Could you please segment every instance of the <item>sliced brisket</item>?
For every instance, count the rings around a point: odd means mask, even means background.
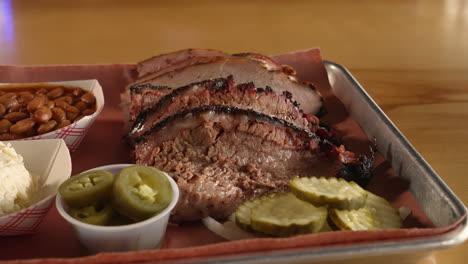
[[[335,146],[308,131],[283,120],[253,111],[225,106],[205,106],[183,111],[159,122],[143,135],[137,138],[133,151],[133,157],[136,163],[157,167],[170,175],[177,181],[181,195],[171,220],[176,222],[196,220],[209,215],[219,219],[229,216],[243,200],[253,198],[268,192],[279,192],[287,189],[289,180],[293,177],[317,175],[340,176],[343,167],[349,168],[345,172],[362,173],[359,169],[370,170],[369,166],[361,166],[367,160]]]
[[[221,78],[199,82],[176,89],[159,100],[159,97],[154,99],[150,96],[143,97],[144,99],[140,104],[143,109],[147,109],[138,115],[128,136],[130,140],[143,134],[156,124],[162,120],[181,111],[206,105],[224,105],[237,107],[243,109],[249,109],[290,122],[301,128],[307,129],[314,132],[318,129],[319,120],[315,116],[303,113],[292,99],[289,93],[281,94],[274,93],[270,88],[257,88],[251,83],[235,85],[231,75],[227,78]]]
[[[237,57],[221,58],[209,63],[196,64],[178,69],[174,71],[164,73],[147,81],[147,84],[156,86],[181,87],[193,83],[216,78],[225,78],[231,74],[237,83],[245,83],[252,82],[258,87],[271,87],[276,94],[281,94],[285,91],[290,92],[295,100],[300,104],[303,111],[308,114],[315,114],[319,113],[322,107],[322,99],[320,95],[313,85],[301,83],[297,82],[295,76],[287,74],[283,71],[283,68],[270,59],[266,59],[260,55],[254,55],[250,54]],[[144,93],[145,88],[153,89],[149,86],[132,86],[133,96]],[[168,93],[168,90],[160,90],[164,93]]]
[[[193,57],[198,57],[221,56],[229,56],[225,53],[220,51],[208,49],[185,49],[152,57],[141,62],[137,63],[137,69],[139,78],[140,77],[159,71],[162,69],[178,63]]]

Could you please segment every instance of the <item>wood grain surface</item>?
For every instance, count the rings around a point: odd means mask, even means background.
[[[324,58],[346,66],[408,139],[463,202],[468,204],[468,172],[468,1],[458,0],[434,1],[390,1],[372,0],[344,1],[217,1],[122,1],[100,0],[96,1],[0,0],[0,64],[36,65],[60,64],[132,63],[156,54],[192,47],[220,49],[229,52],[252,51],[271,55],[313,47],[321,47]],[[420,263],[466,263],[468,248],[466,243],[457,247],[440,251]]]

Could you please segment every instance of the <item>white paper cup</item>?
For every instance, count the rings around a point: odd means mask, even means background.
[[[100,226],[83,223],[70,216],[67,212],[68,208],[58,193],[56,200],[56,206],[58,211],[64,219],[70,223],[73,227],[79,240],[85,248],[93,252],[106,252],[129,251],[151,249],[159,248],[163,240],[165,234],[170,213],[177,203],[179,196],[179,190],[177,184],[169,175],[165,174],[169,181],[173,192],[173,196],[170,204],[160,213],[146,220],[133,224],[118,226]],[[127,167],[135,164],[116,164],[95,168],[88,171],[97,170],[107,170],[114,174]]]

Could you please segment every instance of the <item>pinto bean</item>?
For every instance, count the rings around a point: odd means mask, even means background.
[[[37,132],[35,128],[33,127],[35,126],[33,126],[24,133],[23,132],[24,137],[32,137],[37,135]]]
[[[26,104],[30,102],[34,97],[34,95],[32,93],[28,92],[20,92],[18,95],[17,101],[18,100],[20,104]]]
[[[55,101],[56,108],[57,107],[58,107],[64,110],[66,109],[69,104],[63,101]]]
[[[16,134],[10,133],[4,133],[0,134],[0,141],[4,141],[11,140],[20,139],[21,137],[21,136]]]
[[[55,106],[55,102],[54,101],[50,101],[49,99],[49,102],[48,100],[46,104],[49,109],[53,108]]]
[[[23,134],[29,131],[35,125],[35,121],[33,119],[29,118],[28,119],[24,119],[18,122],[10,127],[10,132],[18,135]]]
[[[52,118],[59,123],[66,119],[66,115],[65,111],[61,108],[57,107],[54,107],[51,109],[52,115],[53,113]]]
[[[6,119],[2,119],[0,122],[0,133],[7,133],[12,125],[13,125],[10,121]]]
[[[72,89],[72,95],[76,97],[78,97],[82,95],[83,91],[81,88],[76,87]]]
[[[84,117],[85,117],[85,115],[81,115],[79,116],[76,118],[75,118],[74,122],[76,122],[80,120]]]
[[[61,121],[57,127],[57,129],[58,129],[62,128],[71,124],[71,121],[69,120],[63,120],[62,123]]]
[[[55,88],[51,90],[47,93],[48,98],[51,99],[55,99],[62,96],[64,93],[64,89],[60,87],[56,87],[58,88]]]
[[[54,120],[50,120],[47,122],[42,124],[38,127],[37,131],[38,135],[47,133],[53,130],[58,123]]]
[[[47,102],[47,99],[43,96],[39,96],[39,95],[37,96],[29,102],[27,106],[27,110],[30,112],[34,112],[35,110],[43,105]]]
[[[35,94],[42,94],[46,95],[48,92],[49,91],[45,88],[41,88],[35,92],[37,93]]]
[[[3,98],[5,99],[0,99],[0,103],[3,104],[6,109],[15,108],[19,105],[18,99],[17,101],[15,98]]]
[[[62,102],[62,101],[67,103],[68,104],[72,104],[73,102],[73,98],[71,96],[65,95],[67,96],[63,96],[56,99],[55,100],[56,103],[61,102]]]
[[[19,103],[15,105],[14,105],[11,107],[10,108],[8,111],[9,113],[18,112],[20,111],[23,106]]]
[[[17,94],[15,93],[10,92],[6,93],[1,96],[0,95],[0,100],[9,99],[16,98],[17,96]]]
[[[68,105],[65,109],[66,112],[74,113],[78,113],[82,112],[76,107],[71,105]]]
[[[77,102],[74,106],[80,110],[81,111],[85,110],[86,108],[87,110],[87,104],[84,102],[82,101],[78,101],[80,102]]]
[[[87,109],[83,111],[82,110],[82,114],[88,116],[86,115],[91,115],[96,111],[92,109]]]
[[[29,117],[29,115],[28,113],[20,112],[11,112],[5,115],[4,114],[4,118],[8,120],[13,123],[15,123],[21,120],[25,119]]]
[[[80,117],[80,115],[79,111],[78,113],[72,112],[66,112],[67,119],[73,122],[79,115]]]
[[[6,109],[7,110],[3,104],[0,104],[0,117],[4,117],[2,116],[6,113]]]
[[[37,122],[41,123],[45,123],[49,121],[52,117],[53,114],[52,113],[50,109],[46,106],[42,106],[38,108],[37,108],[34,113],[34,120]]]
[[[88,92],[87,92],[81,96],[81,101],[82,101],[88,104],[89,105],[91,105],[95,103],[96,101],[96,99],[94,95]]]

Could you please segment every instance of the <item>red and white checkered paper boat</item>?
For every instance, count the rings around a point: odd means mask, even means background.
[[[10,236],[34,233],[52,205],[61,183],[70,177],[72,167],[70,153],[63,139],[47,139],[43,140],[17,141],[8,141],[23,158],[26,169],[31,173],[39,176],[37,196],[35,197],[38,202],[29,207],[15,213],[0,217],[0,236]]]
[[[21,139],[24,140],[51,139],[63,139],[65,142],[70,152],[73,152],[77,150],[79,145],[86,134],[91,125],[93,124],[97,117],[101,112],[104,106],[104,98],[102,88],[97,80],[77,80],[75,81],[47,82],[47,84],[61,85],[65,85],[79,87],[85,90],[91,91],[96,98],[96,112],[91,115],[83,117],[82,119],[67,126],[44,134],[32,137]],[[15,86],[20,84],[14,83]],[[33,83],[28,83],[29,85]]]

